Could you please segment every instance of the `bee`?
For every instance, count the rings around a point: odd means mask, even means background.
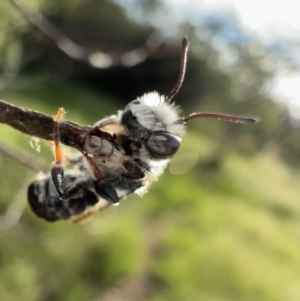
[[[39,217],[49,221],[66,220],[79,221],[111,204],[118,205],[120,200],[125,198],[132,193],[136,193],[141,196],[145,194],[148,188],[163,172],[180,147],[181,141],[186,132],[186,123],[194,119],[203,118],[210,118],[239,123],[255,123],[258,119],[250,117],[208,112],[198,112],[184,116],[180,107],[172,102],[173,98],[179,91],[184,79],[186,67],[188,46],[188,41],[185,37],[182,41],[180,64],[178,79],[168,96],[161,95],[156,92],[147,93],[127,104],[124,109],[119,111],[114,115],[101,119],[86,133],[82,134],[76,146],[79,155],[68,160],[77,168],[63,169],[63,154],[59,143],[64,143],[67,138],[59,135],[59,124],[64,113],[64,109],[60,108],[54,118],[53,140],[54,160],[49,174],[31,183],[28,189],[28,200],[30,208]]]

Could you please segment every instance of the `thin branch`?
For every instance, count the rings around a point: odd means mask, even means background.
[[[48,140],[52,140],[54,122],[52,116],[47,115],[31,110],[14,105],[8,103],[0,99],[0,123],[6,124],[23,133],[27,135],[34,136],[43,139]],[[90,127],[81,126],[77,124],[70,122],[66,121],[62,121],[60,124],[60,135],[65,145],[71,146],[72,147],[76,146],[81,136],[88,131]]]
[[[44,170],[44,171],[50,168],[35,156],[29,154],[19,150],[14,149],[2,143],[0,143],[0,154],[2,154],[12,160],[16,162],[30,171],[38,172]]]
[[[59,48],[69,56],[75,59],[82,60],[86,60],[88,55],[87,51],[83,48],[73,42],[65,36],[65,34],[48,21],[40,14],[30,11],[21,1],[17,0],[9,0],[22,14],[29,22],[45,36],[57,45],[58,49]]]
[[[56,45],[63,52],[72,59],[84,61],[94,68],[104,69],[112,66],[119,65],[126,67],[131,67],[140,63],[147,59],[162,43],[162,37],[156,33],[151,35],[147,40],[145,45],[128,52],[118,55],[107,54],[99,51],[93,52],[88,49],[77,44],[69,38],[66,34],[51,23],[41,14],[30,10],[19,0],[9,0],[21,13],[35,28]]]
[[[4,214],[0,216],[0,230],[5,231],[9,230],[9,229],[18,224],[21,217],[25,210],[27,205],[24,201],[24,195],[26,195],[26,191],[30,183],[28,180],[24,182],[22,186],[16,194],[14,198],[10,203]]]

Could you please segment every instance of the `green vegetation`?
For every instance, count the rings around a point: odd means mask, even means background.
[[[160,47],[155,48],[162,40],[155,40],[153,52],[141,63],[130,67],[117,64],[111,68],[103,69],[93,68],[86,62],[72,60],[26,21],[8,1],[0,1],[0,98],[13,103],[54,115],[60,106],[68,111],[67,120],[90,125],[102,117],[112,114],[138,95],[155,89],[161,93],[168,93],[174,85],[178,70],[179,41],[187,33],[191,42],[186,79],[176,99],[187,113],[195,111],[216,111],[260,116],[263,121],[255,125],[240,125],[208,120],[191,122],[181,148],[174,161],[159,180],[142,199],[132,194],[116,208],[110,208],[81,224],[71,224],[67,222],[47,223],[33,215],[25,206],[27,185],[36,178],[36,173],[26,169],[4,155],[0,157],[0,300],[7,301],[147,301],[300,301],[300,204],[299,143],[300,133],[284,110],[279,110],[266,92],[266,84],[280,64],[258,42],[243,36],[241,30],[235,27],[234,18],[208,18],[201,26],[195,28],[185,22],[170,30],[179,32],[174,41],[168,34]],[[28,0],[23,3],[43,15],[76,42],[92,52],[102,51],[112,55],[125,54],[144,45],[151,34],[162,32],[144,21],[156,17],[168,24],[174,24],[173,16],[165,12],[162,1],[156,0],[135,1],[136,6],[131,15],[114,1],[76,0]],[[31,161],[40,160],[50,167],[53,157],[45,142],[35,140],[1,124],[0,144],[32,156]],[[227,41],[223,39],[222,32],[242,38]],[[231,58],[231,64],[226,61],[218,49]],[[225,43],[216,47],[218,39]]]

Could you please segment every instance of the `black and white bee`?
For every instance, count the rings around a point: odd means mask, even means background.
[[[145,194],[149,186],[161,175],[172,158],[179,149],[182,137],[186,134],[186,123],[196,118],[211,118],[239,123],[256,123],[256,118],[206,112],[193,113],[184,117],[180,107],[171,102],[180,89],[184,78],[187,58],[188,40],[184,37],[182,44],[179,76],[175,86],[167,97],[161,95],[156,92],[147,93],[133,101],[115,115],[99,120],[89,132],[83,135],[76,148],[79,152],[79,156],[68,159],[76,168],[64,170],[62,162],[63,156],[59,143],[64,143],[64,138],[59,135],[59,122],[65,110],[59,109],[54,119],[53,147],[55,160],[52,165],[50,174],[32,183],[28,189],[28,196],[29,206],[36,215],[48,221],[54,221],[65,219],[76,221],[81,220],[93,213],[101,210],[110,204],[118,205],[120,200],[125,198],[133,192],[141,196]]]

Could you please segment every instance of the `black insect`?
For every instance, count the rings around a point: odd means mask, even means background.
[[[180,69],[176,85],[167,97],[160,95],[156,92],[147,93],[128,104],[124,109],[119,111],[114,115],[99,120],[90,131],[83,135],[76,148],[80,155],[69,160],[76,168],[64,170],[62,165],[63,157],[59,142],[64,143],[63,138],[59,139],[59,123],[64,112],[62,108],[58,110],[54,120],[54,127],[53,140],[55,161],[52,165],[50,174],[32,183],[28,189],[28,198],[30,207],[36,215],[48,221],[54,221],[62,219],[68,219],[78,221],[93,213],[102,209],[111,203],[117,205],[121,199],[134,192],[140,195],[145,194],[149,186],[161,175],[172,158],[179,148],[186,131],[186,123],[191,120],[201,118],[211,118],[239,123],[256,123],[256,118],[206,112],[192,113],[184,118],[180,107],[172,102],[173,97],[178,93],[184,78],[187,58],[188,42],[185,37],[182,42]]]

